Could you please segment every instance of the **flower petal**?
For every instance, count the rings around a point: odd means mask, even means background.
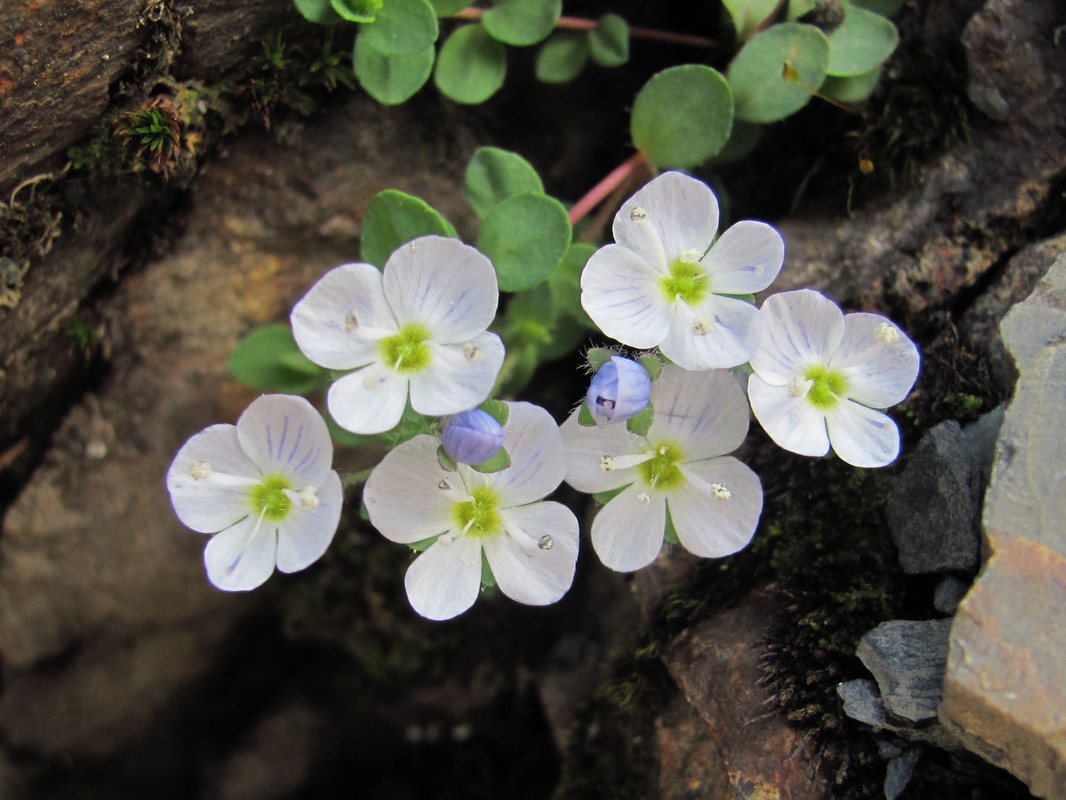
[[[331,471],[324,482],[317,488],[318,505],[311,509],[305,508],[299,500],[295,501],[288,517],[278,524],[277,568],[282,572],[290,573],[302,570],[321,558],[334,538],[340,519],[343,501],[343,493],[340,478],[336,472]]]
[[[400,421],[407,403],[408,379],[379,364],[375,363],[340,378],[333,383],[328,392],[327,405],[330,413],[339,426],[351,432],[362,434],[373,434],[388,431]]]
[[[209,580],[218,588],[227,591],[247,591],[262,585],[275,570],[278,533],[275,525],[258,517],[250,515],[239,523],[214,535],[205,547],[204,560]]]
[[[446,416],[473,408],[485,400],[491,391],[504,359],[504,346],[496,334],[486,332],[463,344],[449,344],[427,343],[432,352],[430,364],[420,372],[410,375],[411,407],[419,413],[431,416]]]
[[[679,540],[686,549],[696,555],[715,558],[730,555],[742,549],[751,541],[762,511],[763,495],[760,481],[754,472],[743,463],[732,457],[722,457],[681,465],[681,469],[687,480],[686,486],[668,496],[667,505]],[[728,496],[715,496],[712,487],[722,487]]]
[[[499,296],[496,274],[489,259],[474,248],[457,240],[438,236],[424,236],[401,246],[389,258],[384,268],[384,292],[399,324],[418,323],[428,328],[434,341],[445,343],[462,343],[483,333],[495,317]]]
[[[759,347],[751,361],[752,369],[764,380],[777,385],[787,384],[802,371],[803,367],[812,364],[824,364],[840,342],[844,331],[844,316],[837,305],[818,292],[811,290],[798,290],[773,295],[766,299],[761,310],[763,332]]]
[[[167,473],[166,484],[175,513],[184,525],[199,533],[214,533],[230,526],[250,513],[249,488],[260,480],[259,470],[240,447],[236,426],[229,424],[214,425],[191,437],[179,450]],[[211,480],[211,474],[219,474],[249,479],[247,485],[236,483],[221,483]],[[212,473],[198,478],[193,476],[206,464]]]
[[[565,477],[567,466],[567,454],[563,438],[555,421],[544,408],[525,402],[508,402],[509,414],[504,429],[505,434],[504,447],[510,456],[511,466],[498,472],[485,475],[485,482],[499,493],[502,507],[507,508],[540,500],[555,490]]]
[[[634,467],[606,470],[602,466],[602,457],[607,456],[635,455],[649,449],[646,438],[630,433],[623,424],[600,427],[584,427],[578,423],[579,412],[575,410],[560,428],[567,452],[565,481],[579,492],[596,493],[616,489],[629,484],[638,478]]]
[[[910,391],[917,377],[920,359],[915,344],[893,324],[883,316],[866,313],[855,313],[844,316],[845,332],[840,345],[833,354],[828,365],[831,369],[840,370],[848,380],[848,397],[864,405],[876,408],[886,408],[902,401]]]
[[[362,366],[377,358],[379,339],[396,332],[398,327],[385,297],[381,272],[370,263],[344,264],[326,273],[295,306],[291,315],[293,334],[299,348],[312,362],[331,369],[349,369]]]
[[[463,481],[454,473],[446,472],[439,464],[437,457],[438,440],[430,435],[420,435],[401,444],[387,454],[372,471],[363,490],[363,497],[371,522],[386,538],[398,543],[411,544],[445,532],[454,525],[451,512],[456,498],[455,492],[463,491]]]
[[[496,581],[503,594],[516,601],[530,605],[546,605],[558,601],[572,586],[578,553],[579,529],[577,519],[569,509],[559,503],[548,501],[505,510],[502,515],[503,523],[509,533],[484,540],[484,549]],[[547,535],[551,547],[543,548],[536,543]]]
[[[242,449],[264,474],[284,474],[300,486],[318,486],[325,481],[331,470],[333,447],[326,423],[316,409],[305,398],[289,395],[265,395],[254,400],[242,414],[237,423],[237,434]]]
[[[410,603],[416,612],[430,620],[446,620],[454,617],[470,608],[476,600],[480,590],[482,566],[482,546],[478,540],[470,537],[461,537],[457,539],[438,539],[412,563],[405,576],[405,585]]]
[[[700,263],[708,272],[714,293],[735,295],[755,293],[767,288],[776,278],[783,263],[785,249],[784,242],[779,232],[768,224],[755,221],[740,221],[725,231]]]
[[[772,384],[762,379],[759,374],[752,374],[748,380],[748,396],[754,416],[769,436],[782,448],[806,456],[823,456],[829,451],[829,438],[826,428],[825,415],[813,407],[805,397],[792,397],[789,386]]]
[[[660,344],[661,352],[684,369],[697,370],[733,367],[749,361],[756,352],[760,342],[761,328],[758,308],[741,299],[711,294],[694,308],[681,301],[673,304],[674,316],[668,335]]]
[[[628,572],[642,568],[654,560],[662,546],[665,529],[666,511],[666,502],[662,494],[645,492],[637,486],[630,486],[608,502],[595,518],[592,527],[592,545],[604,565],[617,571]]]
[[[685,462],[718,456],[731,452],[740,446],[747,434],[750,415],[744,393],[735,377],[726,370],[691,372],[674,365],[666,365],[653,387],[651,400],[654,411],[654,420],[648,434],[648,440],[673,439],[682,447]]]
[[[659,283],[665,273],[661,273],[639,255],[617,244],[609,244],[596,251],[586,264],[581,276],[581,305],[604,334],[632,347],[647,348],[657,346],[668,333],[672,313],[671,305],[661,291]]]
[[[900,442],[898,429],[893,421],[883,413],[853,402],[845,400],[836,408],[826,413],[828,433],[833,449],[842,460],[853,466],[866,468],[886,466],[898,456]]]
[[[679,172],[672,171],[663,173],[647,184],[622,205],[614,218],[613,233],[617,243],[641,255],[650,263],[665,266],[688,251],[694,250],[701,254],[710,246],[717,232],[719,220],[719,207],[714,193],[701,181]]]

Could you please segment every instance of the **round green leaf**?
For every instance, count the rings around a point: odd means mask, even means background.
[[[387,105],[401,104],[414,95],[426,82],[431,74],[436,52],[433,45],[418,53],[402,55],[388,55],[378,52],[372,45],[368,44],[361,33],[356,39],[353,56],[353,67],[355,75],[363,89],[380,103]]]
[[[598,20],[596,28],[588,34],[588,44],[591,57],[598,65],[606,67],[617,67],[627,62],[629,58],[629,28],[624,19],[616,14],[606,14]]]
[[[698,165],[717,153],[728,139],[733,121],[733,102],[727,82],[717,71],[703,65],[681,65],[656,73],[640,90],[634,102],[630,124],[633,143],[654,166],[664,168],[688,168]]]
[[[869,72],[854,76],[840,77],[828,76],[821,89],[822,94],[844,103],[859,103],[867,99],[876,87],[882,72],[883,67],[879,66]]]
[[[331,0],[331,7],[340,17],[348,21],[360,23],[373,23],[378,13],[382,10],[383,0]]]
[[[887,60],[898,44],[898,32],[894,24],[883,16],[854,5],[844,4],[844,20],[829,36],[830,52],[827,74],[838,77],[860,75],[875,69]]]
[[[420,53],[435,43],[438,36],[438,26],[436,12],[427,0],[388,0],[377,15],[376,21],[372,24],[363,26],[360,36],[378,52],[387,55],[407,55]]]
[[[536,169],[518,154],[495,147],[482,147],[475,151],[466,169],[465,176],[465,187],[466,197],[479,219],[484,219],[495,205],[511,196],[527,193],[543,194],[543,185]]]
[[[237,380],[246,385],[262,391],[307,394],[318,386],[325,376],[325,371],[307,359],[298,348],[289,327],[283,324],[273,324],[255,330],[237,344],[229,356],[228,363],[230,371]]]
[[[429,0],[439,18],[441,18],[452,15],[472,5],[471,0]]]
[[[506,72],[506,55],[503,45],[489,36],[481,25],[467,25],[457,29],[447,38],[439,52],[434,74],[434,80],[439,90],[447,97],[458,103],[471,104],[482,103],[490,97],[502,86]]]
[[[527,193],[513,196],[497,204],[482,223],[476,245],[492,262],[496,270],[500,290],[511,292],[523,291],[536,286],[549,277],[559,264],[570,244],[571,228],[566,210],[557,200],[543,194]]]
[[[392,253],[403,244],[425,235],[457,236],[455,229],[444,217],[422,200],[397,190],[386,190],[376,195],[370,202],[363,220],[360,252],[363,260],[382,268]]]
[[[562,12],[562,0],[497,0],[492,8],[486,11],[483,17],[483,23],[489,34],[498,41],[514,46],[529,46],[544,40],[552,31]]]
[[[337,21],[341,18],[333,9],[330,0],[295,0],[295,5],[300,14],[304,16],[309,21],[320,24],[329,24]]]
[[[814,10],[816,6],[816,0],[788,0],[786,12],[786,19],[789,21],[794,21],[804,16]]]
[[[588,260],[597,248],[593,245],[585,243],[573,243],[568,248],[558,267],[548,278],[548,284],[551,293],[550,297],[552,309],[559,315],[570,317],[583,328],[590,330],[598,330],[581,305],[580,299],[581,293],[580,280],[581,274]]]
[[[780,23],[771,27],[750,40],[735,57],[728,71],[728,81],[733,94],[737,118],[748,122],[767,123],[783,119],[806,105],[825,79],[829,58],[829,41],[821,31],[813,26],[800,23]]]
[[[886,17],[894,16],[901,8],[903,0],[850,0],[850,4],[854,6],[863,8]]]
[[[588,60],[589,50],[586,34],[572,31],[558,31],[546,40],[537,53],[535,66],[535,75],[540,82],[560,84],[570,82],[581,72]]]
[[[723,4],[728,12],[733,23],[737,40],[743,42],[751,38],[765,21],[778,10],[779,0],[723,0]]]

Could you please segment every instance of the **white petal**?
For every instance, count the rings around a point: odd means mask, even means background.
[[[485,482],[499,492],[502,507],[518,506],[540,500],[555,490],[565,477],[567,466],[567,454],[563,438],[555,421],[544,408],[525,402],[510,402],[508,420],[504,427],[505,437],[504,444],[511,461],[511,466],[499,472],[485,475]]]
[[[440,467],[437,457],[438,439],[427,435],[420,435],[401,444],[388,453],[372,471],[363,490],[363,497],[372,525],[387,538],[395,542],[409,544],[421,541],[444,532],[454,525],[451,514],[455,499],[455,492],[464,490],[462,480],[455,472],[448,473]]]
[[[544,605],[556,602],[568,591],[573,582],[578,552],[579,531],[577,519],[571,511],[561,504],[548,501],[506,510],[502,515],[504,526],[512,532],[484,540],[485,553],[497,583],[503,594],[516,601],[530,605]],[[551,547],[543,548],[536,543],[546,536],[550,537]]]
[[[239,446],[236,425],[221,424],[212,426],[191,437],[178,452],[167,473],[166,484],[175,513],[184,525],[199,533],[214,533],[232,525],[251,512],[249,496],[250,487],[260,479],[259,470]],[[211,478],[215,473],[249,479],[248,485],[215,482]],[[209,469],[211,474],[194,477],[201,469]]]
[[[312,361],[329,369],[350,369],[364,365],[378,357],[378,340],[397,331],[396,322],[385,298],[381,272],[371,264],[357,263],[339,266],[324,275],[294,307],[291,317],[293,334],[299,348]]]
[[[431,361],[422,371],[410,375],[411,406],[416,412],[431,416],[445,416],[471,409],[485,400],[491,392],[504,358],[504,346],[496,334],[485,332],[469,341],[458,344],[427,343],[432,352]]]
[[[685,369],[698,370],[733,367],[749,361],[756,352],[760,342],[761,328],[758,309],[753,305],[741,299],[711,294],[694,308],[683,302],[674,303],[674,316],[669,333],[659,346],[663,354]]]
[[[665,172],[647,184],[621,206],[614,219],[613,232],[616,242],[638,253],[651,263],[666,265],[688,251],[694,250],[701,254],[709,247],[717,231],[719,220],[719,207],[714,193],[702,182],[679,172]]]
[[[384,284],[385,294],[401,326],[407,323],[417,323],[428,327],[433,340],[444,343],[462,343],[484,332],[494,318],[498,303],[498,287],[495,272],[489,259],[474,248],[457,240],[438,236],[425,236],[403,245],[390,256],[384,268]]]
[[[334,420],[344,429],[358,434],[374,434],[390,430],[400,421],[406,405],[408,392],[408,379],[379,364],[375,363],[338,379],[331,385],[327,397],[327,405]]]
[[[293,503],[289,516],[278,524],[277,568],[282,572],[289,573],[305,569],[322,556],[334,538],[340,519],[343,501],[343,493],[340,478],[336,472],[331,471],[324,483],[316,487],[317,507],[306,509],[299,500]]]
[[[787,384],[802,371],[803,367],[813,364],[824,364],[840,342],[844,331],[844,316],[835,303],[814,290],[798,290],[773,295],[766,299],[761,310],[763,332],[758,350],[751,360],[752,370],[766,381],[780,385]]]
[[[275,570],[278,534],[275,524],[250,515],[238,524],[214,535],[205,547],[204,560],[209,580],[218,588],[228,591],[245,591],[253,589],[264,583]]]
[[[604,565],[617,571],[628,572],[642,568],[654,560],[662,546],[665,531],[666,503],[662,494],[645,492],[637,484],[626,489],[607,503],[594,519],[592,527],[592,545]]]
[[[890,463],[897,457],[899,450],[899,432],[894,422],[883,413],[849,401],[845,401],[826,414],[829,439],[834,450],[841,459],[852,466],[867,468],[884,466]]]
[[[886,408],[900,402],[906,397],[913,385],[918,373],[920,358],[915,344],[883,316],[866,313],[854,313],[844,316],[844,335],[840,345],[829,360],[829,368],[842,371],[848,381],[848,397],[864,405],[876,408]]]
[[[776,229],[762,222],[750,221],[741,221],[728,228],[715,243],[708,254],[700,263],[709,272],[711,289],[717,294],[752,294],[767,288],[778,275],[784,260],[784,241]]]
[[[806,456],[823,456],[829,451],[829,438],[826,428],[825,415],[813,407],[805,397],[793,397],[790,393],[790,386],[769,384],[756,373],[748,378],[748,395],[753,414],[767,434],[782,448]]]
[[[454,617],[470,608],[476,600],[480,589],[482,566],[482,547],[478,539],[462,537],[455,540],[438,540],[417,558],[406,573],[405,584],[410,603],[417,613],[432,620],[446,620]]]
[[[632,347],[647,348],[657,346],[667,334],[672,314],[671,305],[661,291],[660,282],[666,272],[659,272],[639,255],[617,244],[602,247],[594,253],[584,267],[581,278],[581,304],[585,311],[606,335]]]
[[[653,423],[648,435],[650,441],[673,440],[682,448],[685,462],[727,454],[740,446],[747,434],[750,416],[747,402],[738,381],[726,370],[691,372],[674,365],[665,365],[659,379],[653,383],[651,400],[654,411]]]
[[[288,395],[265,395],[254,400],[242,414],[237,423],[237,432],[241,447],[264,474],[282,474],[301,486],[317,486],[325,481],[331,469],[333,450],[332,442],[326,423],[316,409],[305,398]]]
[[[594,493],[613,490],[631,483],[638,478],[634,467],[605,470],[603,466],[603,457],[633,455],[648,449],[646,438],[631,433],[622,425],[583,427],[578,422],[579,411],[574,411],[560,428],[567,452],[566,473],[565,481],[579,492]]]
[[[681,469],[688,480],[684,487],[668,495],[667,504],[679,540],[687,550],[702,557],[723,557],[742,550],[751,540],[761,515],[763,500],[761,483],[755,473],[743,463],[731,457],[722,457],[682,465]],[[711,490],[713,484],[724,488],[729,497],[716,497]]]

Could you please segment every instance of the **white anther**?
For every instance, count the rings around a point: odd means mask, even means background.
[[[805,397],[808,393],[813,385],[813,381],[797,377],[792,379],[789,384],[789,396],[793,398],[798,398]]]
[[[645,209],[640,206],[635,206],[631,209],[630,214],[631,220],[640,222],[646,220],[648,215]]]
[[[600,465],[601,471],[612,471],[614,468],[614,459],[609,455],[602,455],[600,458]]]
[[[484,358],[484,354],[482,350],[469,342],[463,345],[463,353],[469,363],[476,363]]]
[[[711,494],[714,499],[719,500],[727,500],[731,498],[731,493],[725,485],[720,483],[711,483]]]
[[[693,249],[684,251],[680,256],[679,259],[683,264],[695,265],[699,263],[702,257],[702,253],[700,251]]]
[[[650,494],[646,492],[642,492],[637,495],[637,499],[639,503],[645,504],[649,504],[651,499]]]
[[[554,546],[554,542],[551,536],[546,534],[540,537],[537,542],[537,546],[542,550],[550,550]]]
[[[189,473],[192,478],[196,480],[200,480],[209,477],[213,471],[212,465],[208,462],[204,461],[196,461],[190,466]]]
[[[443,491],[447,491],[452,488],[450,483],[447,478],[443,478],[437,483],[437,488]]]
[[[703,336],[708,334],[714,326],[713,323],[703,320],[697,320],[693,326],[693,333],[697,336]]]
[[[893,344],[899,342],[901,337],[897,328],[887,322],[882,322],[876,329],[875,334],[877,339],[884,344]]]
[[[359,326],[359,321],[355,311],[350,311],[345,318],[345,329],[347,332],[351,332]]]
[[[300,505],[307,510],[312,510],[318,507],[320,503],[317,493],[317,488],[309,486],[303,489],[299,494]]]

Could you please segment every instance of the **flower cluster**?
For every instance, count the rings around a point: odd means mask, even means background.
[[[614,240],[591,255],[580,277],[581,307],[604,334],[645,353],[633,360],[612,349],[589,352],[594,375],[583,402],[560,427],[546,410],[530,403],[489,400],[504,363],[504,344],[492,331],[500,295],[493,263],[474,248],[441,235],[417,238],[395,249],[381,270],[368,263],[343,264],[324,275],[292,309],[294,343],[310,361],[332,372],[325,403],[337,425],[357,434],[393,433],[392,448],[368,475],[362,496],[371,524],[386,538],[417,551],[404,580],[413,609],[429,619],[445,620],[469,610],[485,586],[530,606],[554,603],[570,589],[579,551],[579,525],[572,510],[547,498],[563,482],[604,502],[591,524],[591,545],[606,567],[627,572],[649,565],[669,541],[701,557],[723,557],[746,547],[755,533],[764,504],[760,479],[734,455],[746,438],[752,413],[773,441],[792,452],[815,457],[832,450],[855,467],[885,466],[899,455],[899,432],[884,410],[904,399],[916,379],[920,357],[914,344],[887,318],[867,313],[845,314],[827,297],[811,289],[774,294],[758,308],[754,295],[769,288],[783,266],[785,242],[764,222],[740,221],[719,234],[719,203],[706,184],[676,171],[655,178],[620,207],[613,224]],[[322,555],[337,529],[342,497],[326,423],[305,399],[270,394],[254,401],[236,425],[216,425],[192,437],[176,456],[166,480],[178,518],[195,531],[213,534],[204,553],[208,578],[222,590],[254,589],[274,571],[302,570]],[[413,417],[424,420],[421,430],[403,427]]]

